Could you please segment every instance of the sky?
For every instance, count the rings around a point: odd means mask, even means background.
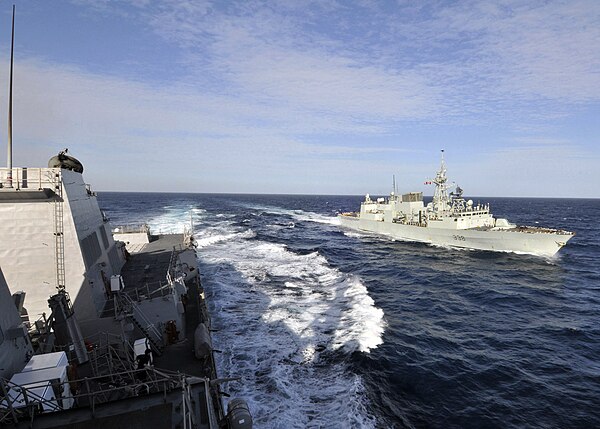
[[[268,1],[104,0],[16,1],[13,149],[15,166],[44,167],[50,157],[65,147],[85,165],[85,180],[99,191],[208,192],[374,195],[390,193],[394,174],[400,192],[421,191],[430,196],[434,190],[423,183],[435,175],[443,148],[450,178],[461,186],[467,196],[600,197],[600,0],[402,1],[339,0],[329,1],[272,0]],[[6,118],[12,2],[0,1],[0,89],[0,118]],[[0,145],[6,148],[6,121],[0,121]],[[0,164],[5,164],[5,150],[0,150]]]

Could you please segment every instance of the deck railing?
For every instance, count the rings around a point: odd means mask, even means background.
[[[109,378],[105,375],[68,381],[61,383],[54,383],[52,388],[56,391],[63,392],[72,391],[70,396],[65,395],[52,399],[47,399],[34,393],[31,388],[18,385],[4,379],[0,378],[0,396],[4,397],[0,404],[0,426],[14,424],[18,421],[24,419],[31,421],[43,410],[59,411],[63,409],[62,404],[73,399],[75,408],[90,407],[93,415],[97,405],[136,396],[162,392],[165,395],[175,389],[181,389],[184,395],[188,394],[187,386],[189,382],[186,375],[169,371],[148,367],[137,370],[111,373]],[[106,382],[119,379],[120,383]],[[204,382],[206,387],[208,380],[197,379]],[[70,389],[65,388],[69,385]],[[9,392],[13,392],[12,396]]]
[[[145,233],[150,234],[150,230],[149,226],[145,223],[132,223],[128,224],[120,225],[113,226],[112,232],[115,233],[121,234],[121,233],[125,234],[134,233]]]
[[[5,168],[0,168],[0,188],[6,190],[11,189],[18,190],[25,189],[40,190],[44,188],[53,188],[56,182],[56,178],[60,173],[60,168],[30,168],[20,167],[11,169]],[[12,183],[9,179],[9,170],[12,174]]]

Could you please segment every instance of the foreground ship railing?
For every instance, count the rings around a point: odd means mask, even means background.
[[[120,225],[113,227],[113,233],[127,234],[138,233],[144,233],[149,234],[150,230],[149,226],[145,223],[131,223],[129,224]]]
[[[207,378],[187,376],[179,373],[147,367],[142,369],[112,373],[105,375],[51,383],[52,395],[43,395],[39,393],[39,386],[22,386],[0,379],[0,426],[16,425],[22,422],[28,426],[33,425],[34,419],[52,420],[54,424],[60,425],[61,421],[71,424],[87,421],[91,418],[105,418],[130,413],[135,410],[143,410],[168,403],[169,407],[163,413],[174,413],[173,417],[180,422],[181,427],[201,427],[203,422],[213,429],[219,426],[213,413],[207,412],[213,408],[211,394],[211,381]],[[137,404],[128,403],[127,407],[110,407],[111,403],[137,398]],[[68,416],[56,412],[70,409]],[[71,392],[66,395],[61,392]]]
[[[60,174],[60,168],[14,168],[10,169],[6,168],[0,168],[0,188],[5,189],[10,189],[10,188],[18,190],[23,189],[40,190],[44,188],[53,187],[56,181],[55,178],[57,174]],[[9,179],[9,171],[12,172],[12,183]]]

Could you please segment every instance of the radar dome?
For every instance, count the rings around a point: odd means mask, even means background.
[[[69,155],[67,155],[68,149],[63,150],[57,155],[52,157],[48,162],[48,168],[60,168],[69,170],[74,171],[79,173],[83,173],[83,166],[81,162],[75,158]]]

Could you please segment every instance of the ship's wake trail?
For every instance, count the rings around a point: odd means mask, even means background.
[[[252,230],[234,225],[230,221],[217,219],[210,227],[197,230],[196,238],[202,247],[199,253],[203,283],[207,292],[214,328],[219,331],[214,334],[215,346],[224,352],[216,356],[222,376],[242,375],[243,383],[231,383],[226,388],[233,396],[248,397],[257,426],[271,428],[336,427],[376,427],[376,422],[370,413],[361,378],[349,370],[348,357],[354,351],[367,352],[381,344],[384,328],[383,311],[375,306],[365,286],[357,276],[345,274],[330,266],[327,260],[317,252],[301,255],[293,253],[282,244],[258,240]]]
[[[328,216],[318,213],[308,211],[285,209],[280,207],[251,205],[247,205],[245,206],[260,213],[261,212],[273,214],[277,214],[291,217],[296,220],[310,222],[333,225],[341,225],[337,217],[338,216]]]
[[[181,207],[173,206],[163,206],[164,213],[148,222],[148,225],[152,234],[175,234],[182,233],[185,229],[190,227],[191,220],[195,222],[203,218],[206,214],[206,210],[191,206],[186,210],[183,211]]]

